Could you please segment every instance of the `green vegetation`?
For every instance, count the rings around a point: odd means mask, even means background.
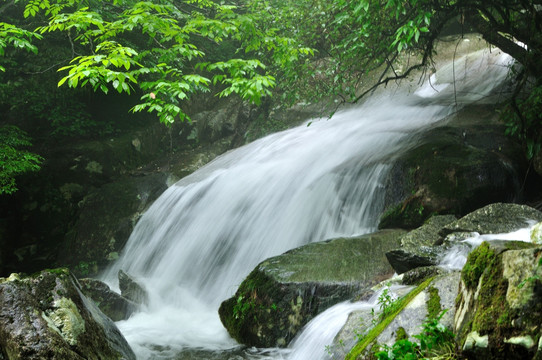
[[[377,337],[395,318],[416,296],[430,285],[434,278],[435,277],[431,277],[404,296],[398,299],[388,306],[387,307],[387,316],[381,319],[366,335],[359,339],[358,343],[352,348],[345,358],[345,360],[355,360],[366,350],[368,346],[374,342]]]
[[[419,343],[410,341],[406,338],[397,340],[391,347],[384,345],[377,346],[378,350],[374,351],[376,359],[381,360],[401,359],[408,360],[433,358],[444,359],[457,359],[455,348],[454,333],[439,322],[447,311],[445,310],[435,317],[430,317],[423,323],[423,331],[419,334],[412,336],[419,341]]]
[[[7,125],[0,127],[0,194],[11,194],[17,190],[16,181],[16,176],[25,173],[38,171],[43,160],[40,156],[24,149],[32,145],[28,136],[24,131],[15,126]]]
[[[495,259],[496,258],[495,253],[490,247],[489,243],[484,242],[474,251],[469,254],[467,261],[465,265],[462,270],[462,278],[468,288],[475,288],[478,284],[480,278],[486,269],[489,267],[493,268]]]
[[[3,122],[29,129],[48,129],[56,136],[80,136],[113,132],[115,125],[96,120],[91,102],[101,100],[94,92],[105,94],[110,100],[117,94],[128,96],[132,111],[154,113],[164,125],[189,119],[187,103],[206,93],[222,97],[235,94],[249,103],[258,104],[277,91],[285,105],[326,100],[331,114],[342,103],[355,103],[377,86],[406,77],[415,70],[431,68],[436,40],[448,26],[459,25],[463,31],[479,31],[486,40],[512,55],[523,67],[512,74],[517,85],[509,105],[503,112],[509,134],[516,137],[524,144],[526,156],[531,159],[541,150],[542,67],[539,60],[542,54],[542,17],[535,2],[514,0],[505,2],[422,0],[370,0],[350,1],[298,0],[294,3],[283,0],[231,0],[227,1],[197,0],[172,1],[168,0],[139,1],[133,0],[51,0],[45,1],[19,0],[2,2],[0,9],[0,112],[5,115]],[[283,126],[276,120],[267,127],[272,130]],[[376,77],[366,77],[372,70],[378,70]]]
[[[441,299],[437,288],[431,286],[427,289],[429,294],[429,298],[427,301],[428,318],[432,319],[434,318],[438,318],[440,313],[442,312],[441,305]]]

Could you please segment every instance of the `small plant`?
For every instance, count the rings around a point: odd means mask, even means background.
[[[233,309],[233,314],[235,319],[239,319],[243,320],[247,314],[254,306],[253,302],[248,301],[244,301],[246,300],[243,295],[240,295],[237,299],[236,303]]]
[[[419,344],[406,339],[402,339],[395,342],[392,347],[385,345],[379,345],[376,349],[374,354],[378,360],[383,360],[400,359],[407,360],[424,359],[430,357],[436,357],[444,359],[455,359],[454,348],[455,350],[454,334],[440,322],[447,310],[443,310],[437,317],[426,320],[423,325],[423,331],[419,334],[412,336],[419,340]]]

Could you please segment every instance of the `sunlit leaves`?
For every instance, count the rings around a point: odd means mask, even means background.
[[[86,49],[86,53],[75,53],[71,62],[58,70],[64,75],[57,85],[73,87],[90,86],[96,91],[130,93],[137,87],[147,93],[141,98],[142,102],[131,110],[154,112],[164,124],[188,118],[182,109],[183,101],[198,92],[209,92],[213,86],[218,88],[218,96],[238,95],[245,100],[259,104],[263,96],[271,96],[271,89],[276,86],[275,77],[269,73],[263,62],[253,59],[269,53],[268,60],[275,70],[279,68],[291,68],[302,57],[312,55],[313,49],[300,46],[287,37],[277,35],[275,29],[257,20],[260,16],[243,10],[238,12],[236,7],[206,0],[158,1],[113,0],[109,5],[114,7],[114,16],[108,17],[101,7],[92,7],[92,2],[68,0],[51,0],[44,2],[29,0],[25,9],[25,16],[35,16],[40,11],[49,16],[49,23],[37,29],[40,33],[59,32],[67,34],[75,47]],[[209,47],[218,46],[226,41],[239,46],[237,53],[244,55],[231,59],[206,61],[206,54],[200,47],[202,43]],[[132,38],[138,33],[138,43],[146,41],[147,45],[140,47],[124,43],[124,38]]]
[[[4,56],[6,47],[11,47],[16,49],[20,49],[32,52],[36,54],[38,50],[36,46],[32,44],[32,39],[40,39],[43,37],[36,33],[19,28],[13,25],[2,22],[0,22],[0,56]],[[0,71],[5,71],[5,69],[0,65]]]
[[[58,86],[62,85],[66,82],[70,87],[75,88],[79,85],[84,86],[88,83],[92,86],[94,90],[101,90],[106,93],[108,92],[107,84],[111,84],[112,87],[120,93],[124,92],[130,93],[132,85],[137,83],[137,79],[132,72],[128,72],[132,66],[142,66],[133,59],[138,53],[131,48],[125,47],[113,41],[107,41],[100,44],[96,48],[97,54],[86,56],[79,56],[74,58],[71,65],[65,66],[59,69],[59,71],[68,70],[68,75],[64,77],[59,81]]]
[[[262,96],[271,95],[271,90],[275,85],[275,78],[268,74],[260,74],[257,70],[265,70],[265,65],[258,60],[231,59],[225,62],[219,62],[211,64],[207,64],[207,70],[214,72],[216,71],[220,73],[213,77],[213,84],[219,83],[227,86],[218,94],[222,97],[234,93],[239,95],[244,99],[256,104],[260,104]]]

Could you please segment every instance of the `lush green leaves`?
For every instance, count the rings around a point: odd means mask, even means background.
[[[11,194],[17,190],[15,177],[24,173],[29,172],[37,171],[41,168],[39,166],[43,159],[40,156],[23,149],[31,145],[30,139],[25,132],[14,126],[4,126],[0,128],[0,195],[5,194]]]
[[[33,39],[42,39],[41,35],[33,32],[22,29],[10,24],[4,22],[0,22],[0,56],[4,56],[6,47],[12,47],[16,49],[21,49],[35,53],[37,53],[37,47],[31,43]],[[0,71],[5,71],[4,67],[0,66]]]
[[[72,46],[82,49],[88,54],[76,55],[69,64],[60,68],[60,72],[68,71],[59,82],[59,87],[65,84],[73,88],[90,85],[95,91],[107,92],[112,89],[120,93],[130,93],[136,89],[145,91],[141,104],[134,107],[132,111],[143,111],[156,112],[161,121],[168,124],[175,120],[188,118],[182,108],[182,101],[188,99],[193,93],[211,91],[211,86],[218,87],[218,96],[238,95],[245,100],[259,104],[262,97],[271,95],[271,90],[276,84],[275,77],[266,71],[266,65],[250,55],[261,56],[263,52],[271,54],[271,65],[278,67],[290,67],[302,57],[313,53],[310,48],[300,46],[287,37],[277,35],[274,29],[267,28],[258,20],[258,16],[241,11],[235,6],[200,0],[176,2],[170,1],[104,1],[101,9],[82,5],[82,1],[59,1],[53,3],[29,1],[25,9],[25,16],[34,16],[41,11],[50,16],[48,24],[37,29],[42,34],[53,32],[66,33],[73,42]],[[203,48],[218,46],[226,41],[236,43],[239,48],[236,52],[244,55],[213,61],[202,61],[207,55]],[[109,16],[105,6],[111,7],[114,16]]]

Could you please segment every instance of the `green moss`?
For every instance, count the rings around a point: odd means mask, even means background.
[[[492,263],[495,259],[495,254],[487,242],[484,242],[475,250],[469,254],[467,261],[465,265],[462,270],[462,279],[467,287],[467,288],[472,289],[477,287],[479,280],[486,268],[492,265]]]
[[[365,336],[361,338],[358,342],[350,351],[345,358],[345,360],[355,360],[364,352],[368,345],[374,342],[377,337],[416,296],[430,285],[434,278],[434,277],[428,279],[404,296],[396,301],[393,311],[390,311],[388,316],[385,318],[368,332]]]
[[[481,334],[486,334],[495,331],[499,333],[507,332],[507,328],[512,325],[509,323],[502,323],[501,326],[497,326],[497,319],[510,317],[510,310],[506,297],[508,286],[508,281],[502,277],[502,264],[495,255],[491,260],[484,277],[479,295],[478,303],[478,307],[473,320],[472,331],[477,331]]]
[[[399,327],[396,332],[396,341],[404,340],[408,339],[408,335],[403,327]]]
[[[396,205],[386,211],[382,216],[378,225],[379,229],[392,228],[398,228],[413,229],[423,225],[426,220],[434,214],[427,210],[418,198],[412,197]]]
[[[273,282],[267,275],[255,268],[241,284],[234,296],[222,303],[219,310],[219,314],[222,322],[232,337],[240,343],[258,343],[261,341],[254,335],[261,332],[254,329],[264,323],[269,323],[263,317],[270,317],[274,316],[274,312],[266,311],[276,305],[272,299],[275,298],[282,298],[280,294],[275,297],[271,291],[273,288]]]
[[[429,296],[429,298],[426,303],[427,305],[428,314],[428,318],[432,319],[437,317],[441,312],[442,311],[441,306],[441,300],[438,289],[432,286],[428,288]]]

